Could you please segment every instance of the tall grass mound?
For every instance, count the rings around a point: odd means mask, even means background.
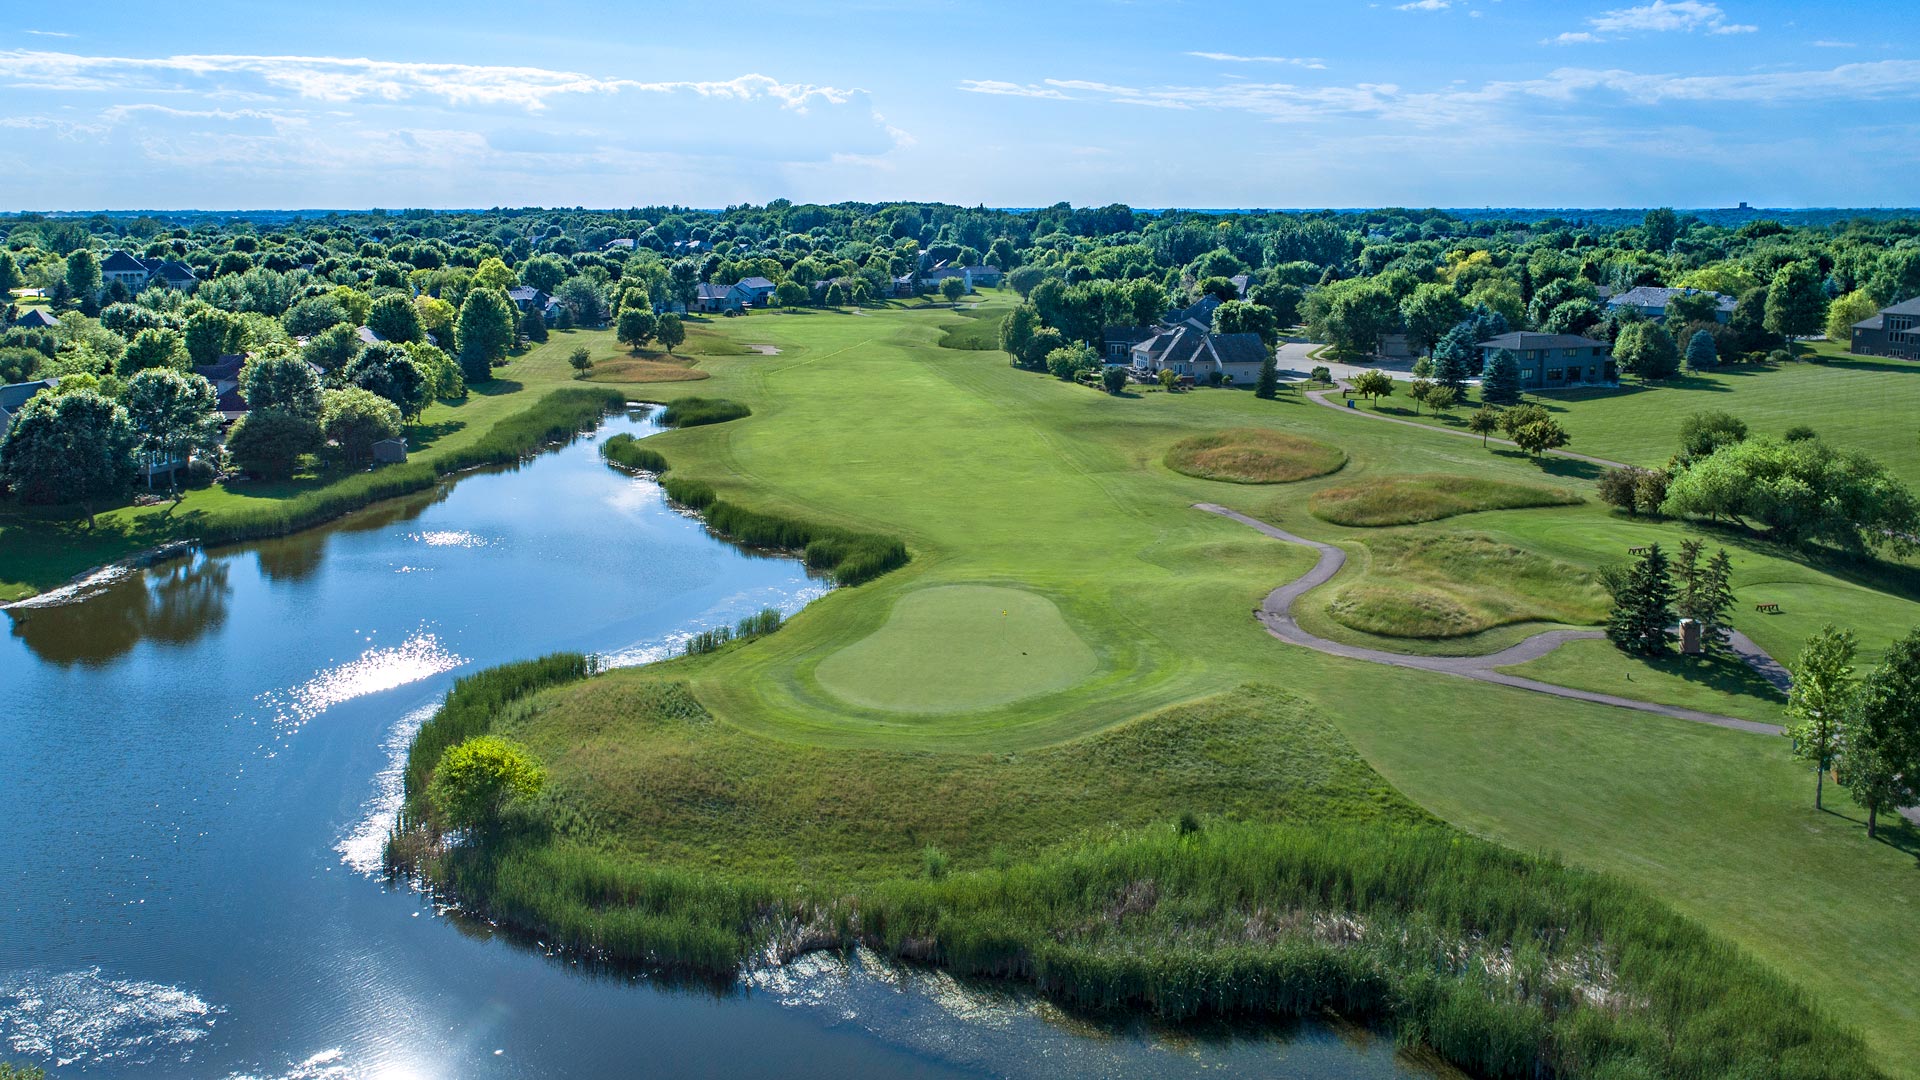
[[[622,433],[611,437],[601,444],[600,451],[603,458],[612,463],[632,471],[664,473],[669,467],[664,456],[642,444],[640,440],[629,434]]]
[[[719,499],[710,484],[667,475],[661,482],[670,499],[701,513],[710,528],[720,535],[746,546],[800,551],[807,568],[828,574],[838,585],[857,585],[908,563],[910,556],[903,541],[885,535],[856,533],[780,515],[749,509]]]
[[[686,397],[674,401],[665,406],[660,415],[660,423],[670,427],[689,427],[716,424],[743,418],[751,415],[751,411],[746,405],[726,399],[715,399],[696,397]]]
[[[431,488],[444,476],[477,467],[515,463],[553,443],[564,441],[596,426],[606,414],[624,405],[625,395],[614,388],[581,388],[553,390],[525,411],[501,420],[473,444],[426,461],[398,464],[355,475],[290,498],[224,511],[202,529],[199,539],[208,544],[235,542],[285,535],[307,528],[378,501]]]
[[[1237,428],[1184,439],[1174,444],[1165,455],[1166,466],[1185,475],[1240,484],[1267,484],[1292,482],[1328,474],[1341,468],[1347,460],[1345,452],[1329,444],[1266,428]]]
[[[1521,622],[1548,621],[1586,625],[1601,622],[1606,616],[1608,598],[1593,575],[1579,568],[1481,535],[1415,532],[1386,534],[1369,539],[1361,576],[1335,594],[1327,610],[1340,623],[1363,632],[1401,638],[1446,638],[1473,634],[1498,626]]]
[[[1583,501],[1577,494],[1563,489],[1447,474],[1428,474],[1379,479],[1315,492],[1308,503],[1312,514],[1332,523],[1357,527],[1372,527],[1420,523],[1483,511],[1577,504]]]
[[[1166,1018],[1338,1016],[1383,1026],[1479,1077],[1881,1077],[1859,1040],[1784,979],[1633,885],[1493,845],[1434,824],[1386,788],[1330,727],[1281,692],[1252,687],[1149,718],[1097,738],[1007,758],[776,745],[712,719],[683,685],[624,671],[522,700],[566,667],[558,657],[543,666],[469,680],[448,699],[463,738],[483,725],[528,744],[553,770],[547,791],[511,826],[426,855],[415,865],[485,917],[600,958],[726,980],[752,959],[863,944],[895,957],[1026,986],[1078,1012]],[[848,878],[832,873],[834,857],[873,859],[869,844],[885,850],[889,873]],[[1356,812],[1345,820],[1311,813],[1329,794]],[[1093,806],[1037,792],[1112,791]]]
[[[710,377],[709,372],[676,362],[635,358],[615,358],[597,362],[583,377],[584,381],[632,384],[658,383],[705,380]]]

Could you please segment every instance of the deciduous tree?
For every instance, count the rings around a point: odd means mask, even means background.
[[[426,794],[440,826],[449,829],[486,829],[498,824],[501,813],[514,803],[535,797],[543,786],[546,771],[527,749],[498,736],[482,735],[447,748],[434,770]]]
[[[493,365],[505,357],[514,340],[514,307],[504,293],[492,288],[475,288],[470,291],[462,304],[456,326],[458,357],[463,376],[470,386],[491,380]]]
[[[1793,667],[1794,676],[1786,709],[1789,720],[1786,733],[1793,741],[1793,755],[1812,764],[1816,774],[1816,808],[1822,808],[1825,776],[1833,768],[1840,746],[1840,738],[1857,702],[1858,684],[1854,677],[1854,660],[1858,644],[1853,632],[1828,623],[1807,640]]]

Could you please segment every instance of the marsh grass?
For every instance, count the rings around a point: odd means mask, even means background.
[[[689,427],[716,424],[743,418],[751,415],[751,411],[746,405],[725,399],[694,397],[683,397],[668,403],[660,413],[660,422],[667,427]]]
[[[623,433],[612,436],[601,444],[600,451],[603,458],[617,465],[633,471],[649,472],[657,474],[667,471],[669,465],[663,455],[642,445],[640,441],[630,434]]]
[[[1266,428],[1238,428],[1187,438],[1175,443],[1166,453],[1165,462],[1170,469],[1190,476],[1242,484],[1268,484],[1292,482],[1330,473],[1344,466],[1347,454],[1330,444]]]
[[[1309,509],[1317,517],[1341,526],[1372,527],[1419,523],[1481,511],[1579,504],[1583,499],[1572,491],[1490,479],[1441,474],[1429,474],[1386,478],[1321,490],[1309,499]]]

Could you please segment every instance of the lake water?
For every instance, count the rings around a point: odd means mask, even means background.
[[[723,991],[666,988],[641,977],[599,971],[436,910],[426,898],[379,877],[379,851],[397,799],[399,763],[410,735],[460,673],[558,650],[594,651],[626,664],[668,654],[686,634],[771,606],[793,611],[824,590],[794,560],[741,552],[667,506],[656,484],[605,467],[591,438],[512,469],[481,473],[293,537],[218,550],[99,580],[6,611],[11,632],[0,645],[0,1060],[56,1066],[59,1075],[208,1078],[770,1076],[789,1077],[1231,1075],[1337,1079],[1426,1075],[1397,1058],[1390,1043],[1312,1025],[1289,1033],[1212,1035],[1093,1028],[1060,1016],[1041,1002],[859,957],[812,957]],[[655,430],[637,413],[610,421],[598,435]]]

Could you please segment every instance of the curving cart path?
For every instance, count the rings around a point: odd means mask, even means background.
[[[1451,657],[1408,655],[1346,644],[1316,636],[1302,629],[1291,613],[1293,604],[1300,596],[1332,579],[1345,563],[1345,551],[1333,545],[1312,541],[1217,504],[1199,503],[1194,508],[1233,520],[1273,538],[1315,550],[1319,557],[1309,572],[1273,590],[1254,613],[1270,634],[1281,640],[1331,655],[1398,667],[1438,672],[1570,699],[1620,707],[1688,721],[1759,734],[1781,734],[1780,726],[1683,708],[1559,686],[1500,672],[1496,668],[1521,664],[1546,656],[1567,641],[1604,638],[1599,631],[1555,630],[1538,633],[1506,649],[1488,655]],[[1733,633],[1728,641],[1734,652],[1769,681],[1785,689],[1789,673],[1742,633]]]

